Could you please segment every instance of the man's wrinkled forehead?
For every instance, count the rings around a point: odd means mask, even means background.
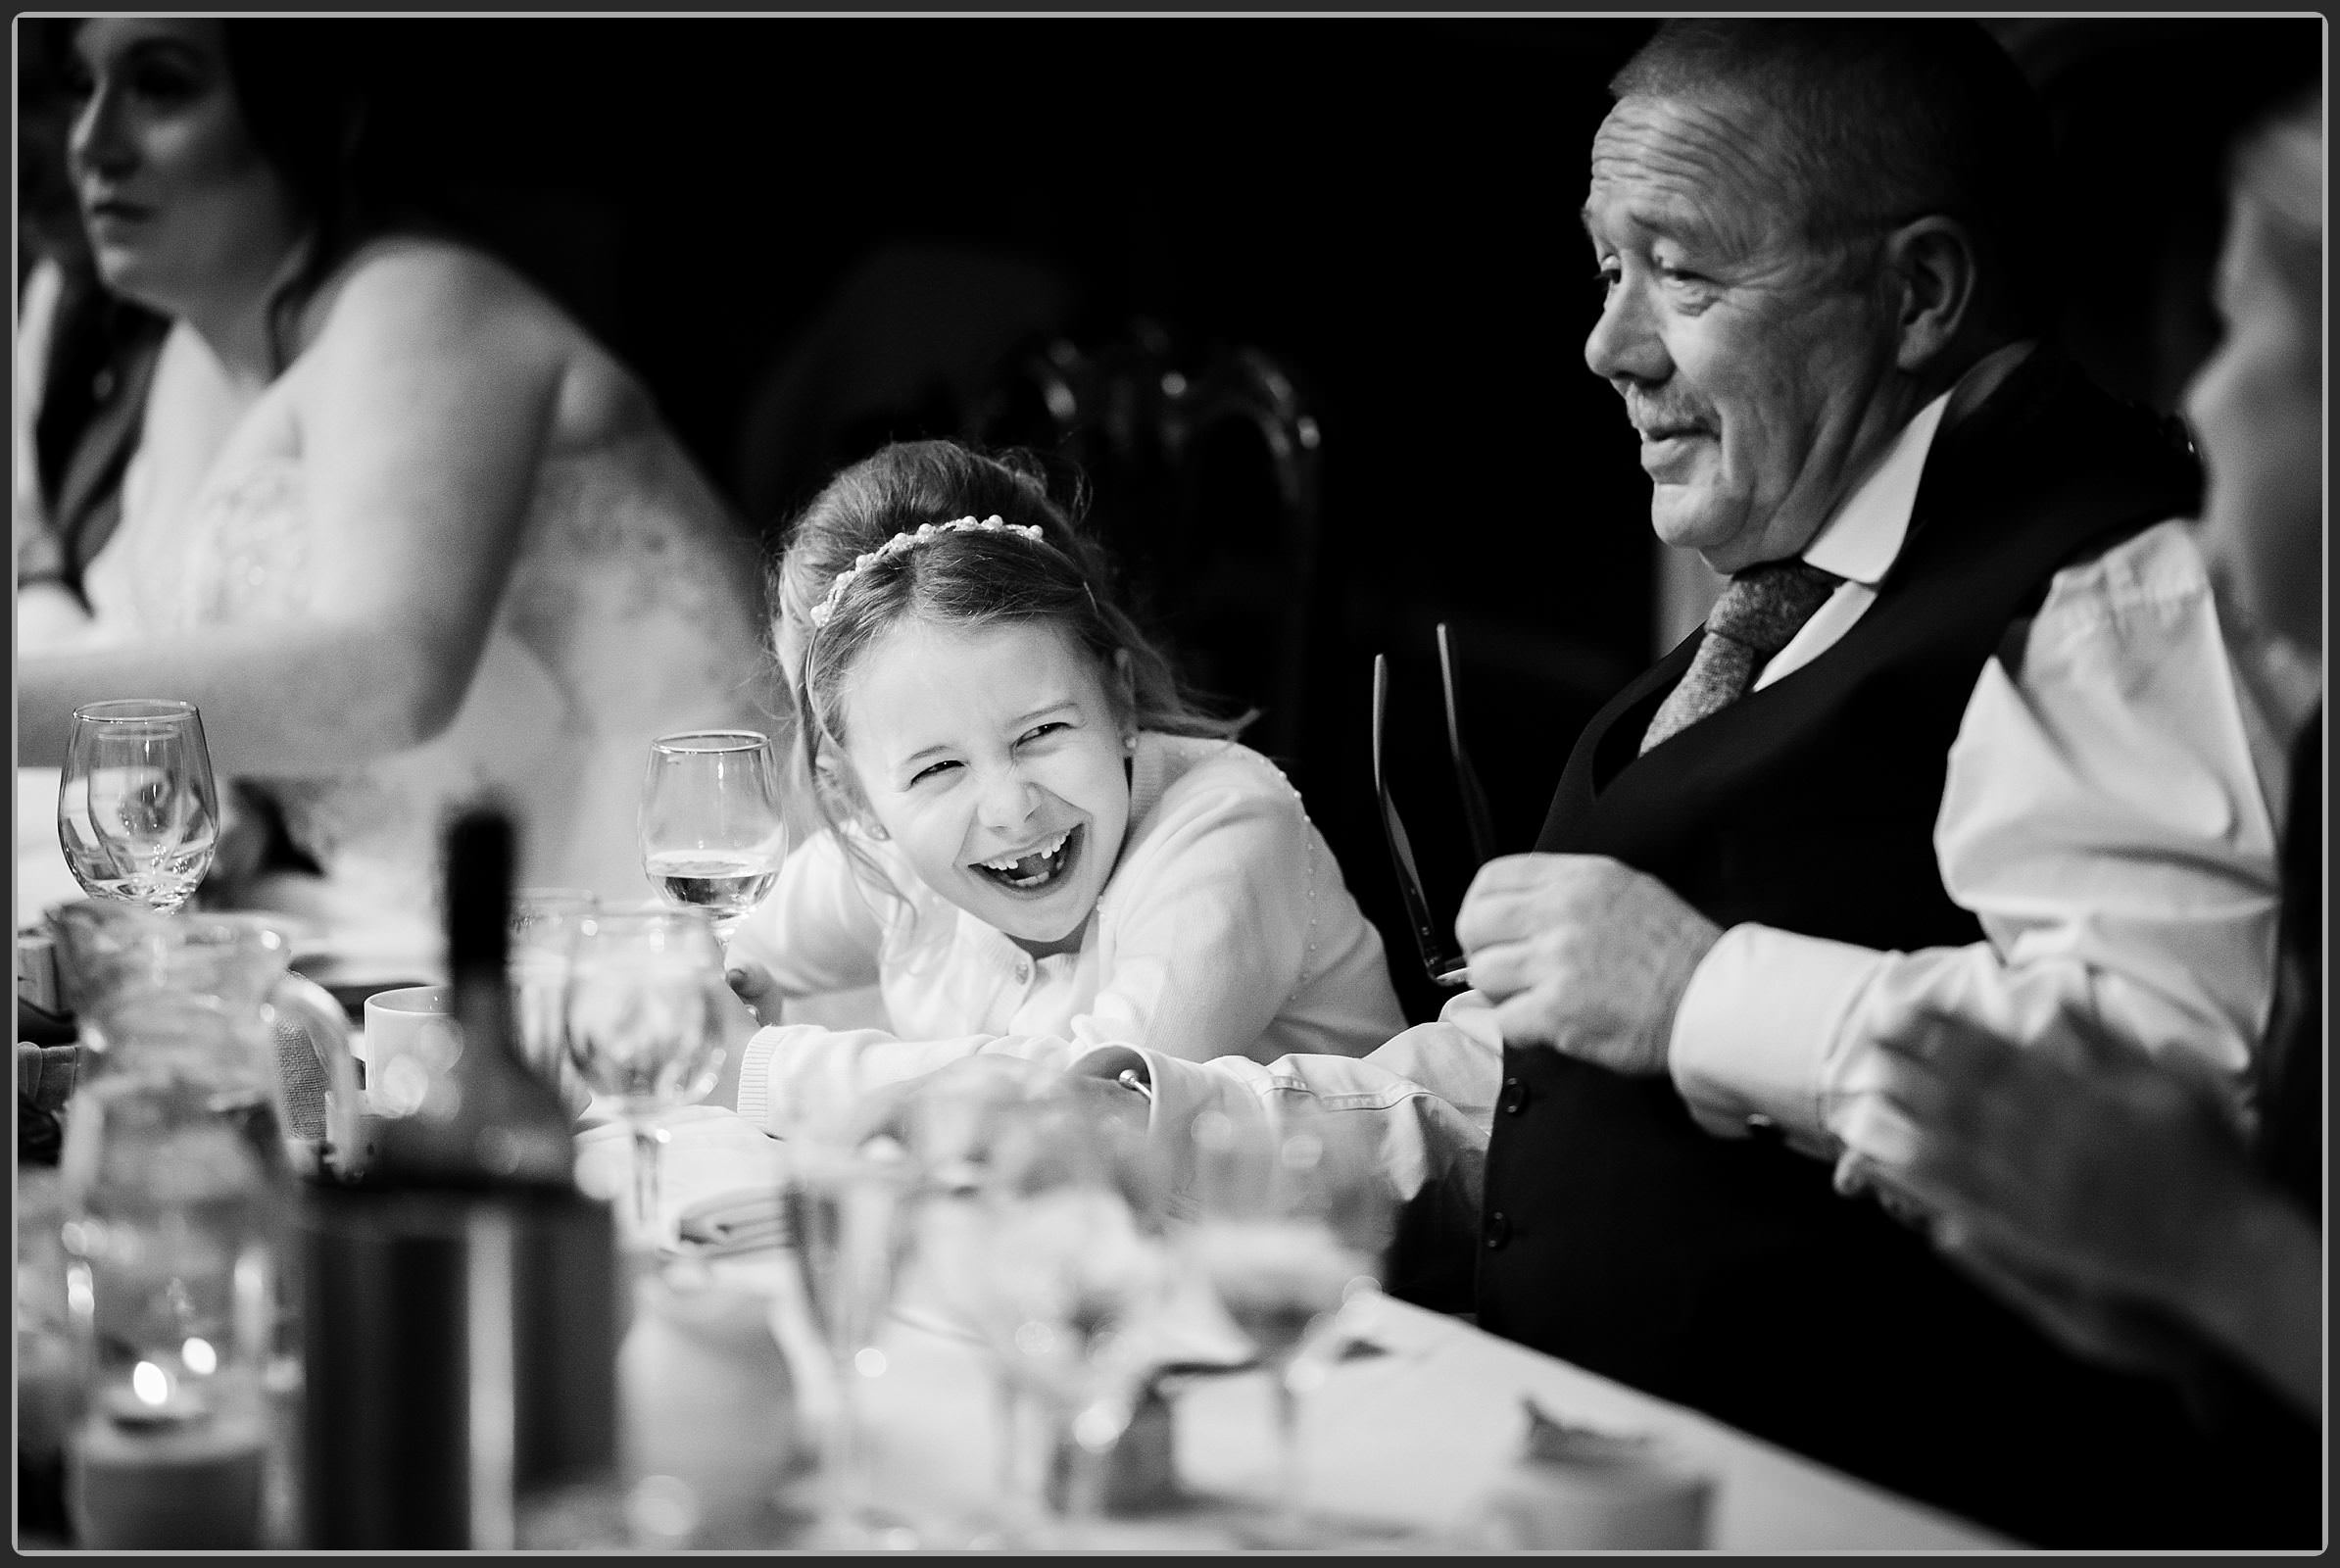
[[[1779,147],[1778,119],[1744,95],[1721,91],[1661,97],[1633,95],[1620,100],[1602,122],[1591,147],[1589,191],[1580,217],[1596,240],[1606,224],[1628,223],[1660,234],[1744,246],[1757,245],[1789,209],[1799,206],[1797,181]]]

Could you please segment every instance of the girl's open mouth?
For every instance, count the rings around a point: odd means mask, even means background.
[[[1077,825],[1058,834],[1024,855],[975,862],[971,868],[1005,888],[1022,893],[1045,891],[1076,864],[1086,830]]]

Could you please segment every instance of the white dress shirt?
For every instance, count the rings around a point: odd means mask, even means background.
[[[732,940],[731,958],[763,966],[787,997],[879,985],[891,1029],[837,1029],[785,1023],[757,1031],[742,1062],[738,1109],[773,1121],[839,1110],[872,1090],[987,1051],[1064,1067],[1101,1045],[1144,1048],[1157,1056],[1195,1059],[1234,1055],[1264,1064],[1292,1054],[1361,1057],[1405,1028],[1378,934],[1347,892],[1335,859],[1289,782],[1268,760],[1235,743],[1145,733],[1132,763],[1132,812],[1123,849],[1077,952],[1035,959],[1005,936],[927,888],[895,844],[861,841],[883,889],[857,875],[835,833],[822,833],[789,858],[771,895],[749,915]]]
[[[1728,1136],[1766,1120],[1816,1156],[1835,1152],[1830,1125],[1875,1060],[1872,1043],[1928,1004],[1956,1012],[2016,1041],[2036,1042],[2070,1014],[2164,1056],[2204,1069],[2242,1114],[2244,1074],[2271,999],[2278,899],[2274,854],[2281,804],[2283,725],[2261,712],[2234,668],[2189,525],[2172,520],[2057,575],[2026,633],[2019,672],[1994,659],[1984,666],[1953,747],[1934,841],[1945,889],[1983,925],[1985,942],[1911,953],[1881,952],[1749,923],[1728,929],[1697,969],[1677,1012],[1669,1058],[1674,1081],[1702,1126]],[[1955,389],[1922,410],[1803,555],[1847,580],[1759,676],[1759,687],[1819,657],[1866,611],[1902,545],[1927,453],[1938,430],[1978,403],[2022,356],[2022,344],[1986,359]]]

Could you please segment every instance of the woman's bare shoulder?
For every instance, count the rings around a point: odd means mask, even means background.
[[[302,313],[304,336],[310,347],[342,335],[430,321],[459,339],[484,328],[536,333],[555,340],[583,334],[549,299],[508,266],[482,250],[434,236],[393,233],[361,245],[325,279]]]
[[[492,365],[499,381],[534,372],[559,387],[553,443],[567,448],[597,445],[656,417],[646,394],[632,373],[540,289],[505,263],[473,247],[432,236],[402,234],[378,238],[358,249],[327,281],[304,315],[304,357],[341,365],[345,369],[366,368],[383,352],[444,354],[454,363]]]

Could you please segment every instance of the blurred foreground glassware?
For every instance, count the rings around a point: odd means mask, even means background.
[[[971,1306],[1013,1379],[1038,1397],[1049,1414],[1051,1433],[1037,1477],[1044,1504],[1059,1454],[1071,1465],[1053,1540],[1037,1544],[1077,1547],[1103,1511],[1107,1463],[1138,1408],[1148,1377],[1158,1363],[1158,1332],[1175,1281],[1162,1225],[1162,1187],[1142,1143],[1104,1117],[1095,1100],[1065,1091],[1001,1109],[990,1149]]]
[[[304,1175],[322,1168],[344,1177],[354,1174],[362,1154],[362,1099],[345,1012],[323,988],[288,970],[292,948],[282,932],[261,915],[198,913],[166,918],[135,905],[93,899],[57,906],[47,912],[66,1001],[77,1018],[85,1081],[121,1072],[187,1079],[202,1085],[215,1112],[265,1126],[282,1141],[282,1158]],[[218,1015],[219,1028],[157,1030],[157,1019],[180,1012]]]
[[[108,1069],[79,1089],[73,1102],[61,1172],[66,1203],[67,1300],[73,1322],[85,1402],[69,1460],[69,1494],[78,1544],[104,1549],[258,1547],[269,1438],[266,1392],[280,1320],[275,1278],[285,1201],[283,1152],[267,1100],[222,1087],[204,1067],[240,1053],[239,1028],[226,1010],[192,999],[148,992],[113,1011]]]
[[[703,910],[651,906],[602,911],[581,920],[570,970],[565,1008],[567,1055],[586,1086],[628,1125],[633,1151],[631,1225],[640,1245],[655,1246],[659,1207],[660,1113],[700,1100],[715,1085],[724,1057],[721,1029],[724,1009],[735,1004],[723,978],[723,956],[710,920]]]
[[[1329,1359],[1339,1348],[1338,1319],[1348,1302],[1379,1288],[1383,1259],[1394,1232],[1394,1201],[1367,1151],[1342,1141],[1338,1121],[1297,1102],[1281,1107],[1274,1126],[1246,1130],[1216,1110],[1198,1115],[1192,1131],[1195,1210],[1180,1234],[1180,1254],[1257,1348],[1274,1381],[1280,1466],[1271,1530],[1280,1545],[1304,1545],[1308,1519],[1300,1419],[1302,1396],[1323,1381]]]
[[[509,969],[522,1055],[577,1108],[587,1092],[567,1056],[565,997],[577,942],[586,921],[599,911],[599,897],[589,890],[568,888],[528,888],[513,894]]]
[[[787,848],[776,762],[768,737],[752,730],[709,730],[668,735],[653,742],[639,818],[645,872],[664,900],[682,906],[704,908],[714,920],[717,936],[727,942],[738,923],[771,888]]]
[[[781,1195],[804,1303],[826,1358],[830,1397],[822,1427],[819,1512],[809,1549],[846,1549],[915,1544],[907,1522],[877,1510],[858,1385],[886,1372],[887,1358],[876,1343],[909,1251],[912,1201],[920,1181],[917,1166],[898,1142],[881,1138],[861,1144],[799,1137],[788,1144]]]
[[[58,800],[59,839],[70,870],[89,895],[140,905],[164,913],[174,911],[192,895],[211,865],[219,830],[219,805],[200,715],[192,704],[155,698],[91,703],[75,710]]]

